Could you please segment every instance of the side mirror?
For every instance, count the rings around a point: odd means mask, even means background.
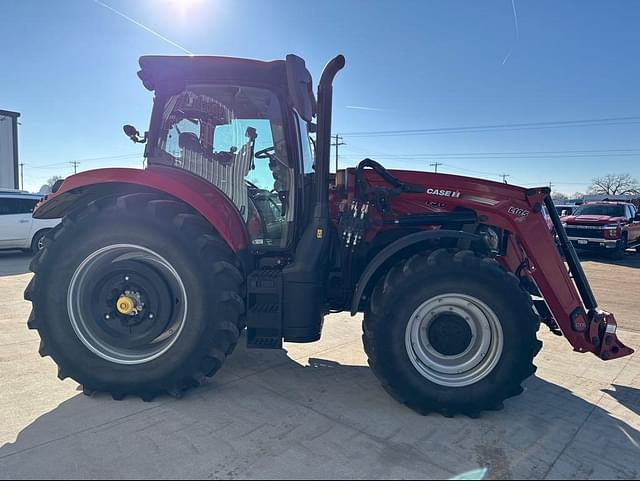
[[[123,126],[123,128],[124,133],[135,143],[146,143],[147,139],[147,135],[145,132],[145,135],[141,140],[139,131],[133,126],[131,125],[127,125]]]

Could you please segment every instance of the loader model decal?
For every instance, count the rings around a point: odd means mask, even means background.
[[[530,215],[530,211],[523,209],[514,207],[510,207],[508,212],[512,215],[522,218],[528,217]]]

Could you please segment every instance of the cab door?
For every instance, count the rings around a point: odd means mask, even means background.
[[[24,248],[28,246],[33,221],[32,214],[36,202],[29,199],[11,198],[0,198],[0,248],[6,249],[13,248]]]

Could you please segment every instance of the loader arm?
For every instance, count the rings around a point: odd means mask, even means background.
[[[600,310],[587,278],[573,246],[568,238],[555,208],[548,189],[539,189],[531,193],[529,200],[533,215],[529,221],[520,224],[516,234],[528,257],[530,266],[525,269],[535,282],[548,305],[564,335],[577,352],[590,352],[605,360],[615,359],[632,354],[633,350],[625,346],[617,337],[617,323],[613,314]],[[559,254],[555,239],[550,235],[546,221],[539,212],[543,205],[547,208],[559,240],[560,248],[566,259],[566,265]]]
[[[506,269],[522,280],[526,278],[535,285],[561,331],[577,353],[591,352],[605,361],[631,355],[634,351],[621,343],[617,337],[617,324],[613,314],[600,310],[573,246],[567,237],[550,195],[550,188],[527,189],[515,186],[457,176],[394,170],[387,172],[400,182],[410,187],[392,200],[392,209],[383,215],[384,221],[376,224],[402,224],[423,218],[450,216],[456,212],[474,212],[478,223],[500,229],[503,233],[503,245],[497,259]],[[375,188],[389,187],[389,180],[371,170],[365,170],[366,183]],[[546,206],[559,238],[560,248],[567,261],[562,260],[556,240],[542,211]],[[352,192],[356,190],[356,175],[352,170],[347,176]],[[370,239],[374,238],[382,227],[377,227],[367,234]]]

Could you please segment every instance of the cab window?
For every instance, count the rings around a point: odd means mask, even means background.
[[[168,99],[165,105],[157,149],[152,162],[168,164],[189,171],[215,185],[233,201],[247,225],[252,244],[257,248],[286,247],[294,217],[294,172],[287,147],[282,110],[277,97],[268,90],[250,87],[211,85],[194,85]]]
[[[311,141],[307,124],[297,113],[296,115],[300,139],[303,164],[303,172],[305,175],[314,173],[314,156]]]
[[[634,208],[630,206],[626,206],[626,216],[629,220],[633,221],[635,217],[635,213]]]

